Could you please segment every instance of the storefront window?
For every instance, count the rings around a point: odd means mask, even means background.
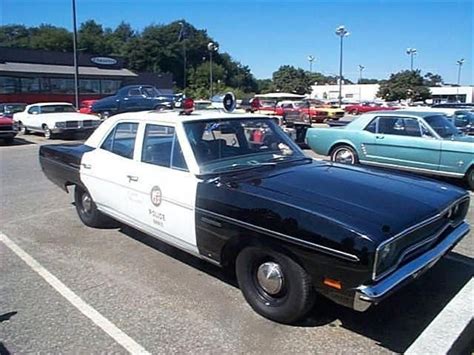
[[[101,80],[102,95],[103,94],[114,94],[117,92],[121,85],[121,81],[119,80]]]
[[[0,76],[0,93],[3,94],[16,93],[20,91],[20,80],[17,78],[5,76]]]
[[[80,79],[79,81],[80,93],[87,93],[92,94],[90,93],[96,94],[100,94],[100,80],[90,79]]]
[[[52,78],[50,80],[52,93],[64,93],[73,94],[75,91],[74,79],[53,78]]]

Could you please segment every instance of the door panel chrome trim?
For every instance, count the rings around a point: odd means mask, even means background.
[[[433,170],[413,167],[399,166],[401,165],[382,163],[363,160],[360,160],[360,163],[368,165],[398,169],[406,171],[418,172],[423,173],[434,175],[446,176],[449,177],[463,177],[464,175],[465,174],[459,173],[447,172],[443,171]]]

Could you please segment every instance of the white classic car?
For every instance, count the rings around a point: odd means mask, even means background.
[[[46,139],[51,139],[54,134],[84,132],[91,131],[101,124],[101,120],[97,117],[85,114],[78,113],[71,103],[39,103],[26,106],[25,111],[14,114],[13,119],[18,125],[22,134],[28,134],[29,131],[41,132],[45,134]]]

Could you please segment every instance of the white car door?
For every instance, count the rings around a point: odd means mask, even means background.
[[[40,111],[40,107],[37,105],[33,106],[32,106],[23,114],[22,121],[23,125],[27,127],[28,128],[37,129],[41,126],[39,117]]]
[[[110,132],[100,146],[90,152],[85,153],[82,158],[80,170],[81,174],[81,179],[91,195],[97,206],[100,210],[121,220],[126,220],[131,208],[130,203],[134,196],[130,189],[134,184],[136,179],[135,166],[133,160],[135,154],[135,146],[139,124],[135,122],[118,122]]]
[[[197,248],[195,226],[195,205],[198,180],[196,176],[188,171],[187,165],[174,127],[147,123],[143,128],[142,143],[140,149],[140,159],[133,162],[135,166],[133,170],[136,174],[136,180],[130,184],[136,186],[133,190],[136,194],[133,200],[128,200],[130,216],[139,221],[141,228],[164,240],[190,252],[197,253]]]

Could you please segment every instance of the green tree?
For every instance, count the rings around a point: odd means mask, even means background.
[[[310,91],[310,85],[311,79],[308,75],[307,72],[300,68],[296,68],[292,66],[288,65],[281,66],[272,76],[273,84],[276,91],[289,92],[289,93],[304,94]]]
[[[98,24],[93,20],[88,20],[80,25],[78,33],[78,48],[83,51],[89,53],[104,55],[110,54],[111,49],[107,48],[104,30],[102,25]]]
[[[376,84],[380,82],[378,79],[362,78],[357,81],[358,84]]]
[[[434,74],[430,72],[429,72],[424,75],[424,84],[427,86],[442,86],[443,82],[443,80],[441,76],[437,74]]]
[[[395,101],[408,99],[412,101],[423,101],[431,97],[431,94],[422,77],[419,70],[412,71],[410,70],[406,70],[397,73],[391,74],[390,78],[385,82],[381,84],[377,96],[388,101]]]
[[[274,91],[272,79],[258,79],[256,80],[257,84],[257,91],[255,92],[262,94],[269,93]]]

